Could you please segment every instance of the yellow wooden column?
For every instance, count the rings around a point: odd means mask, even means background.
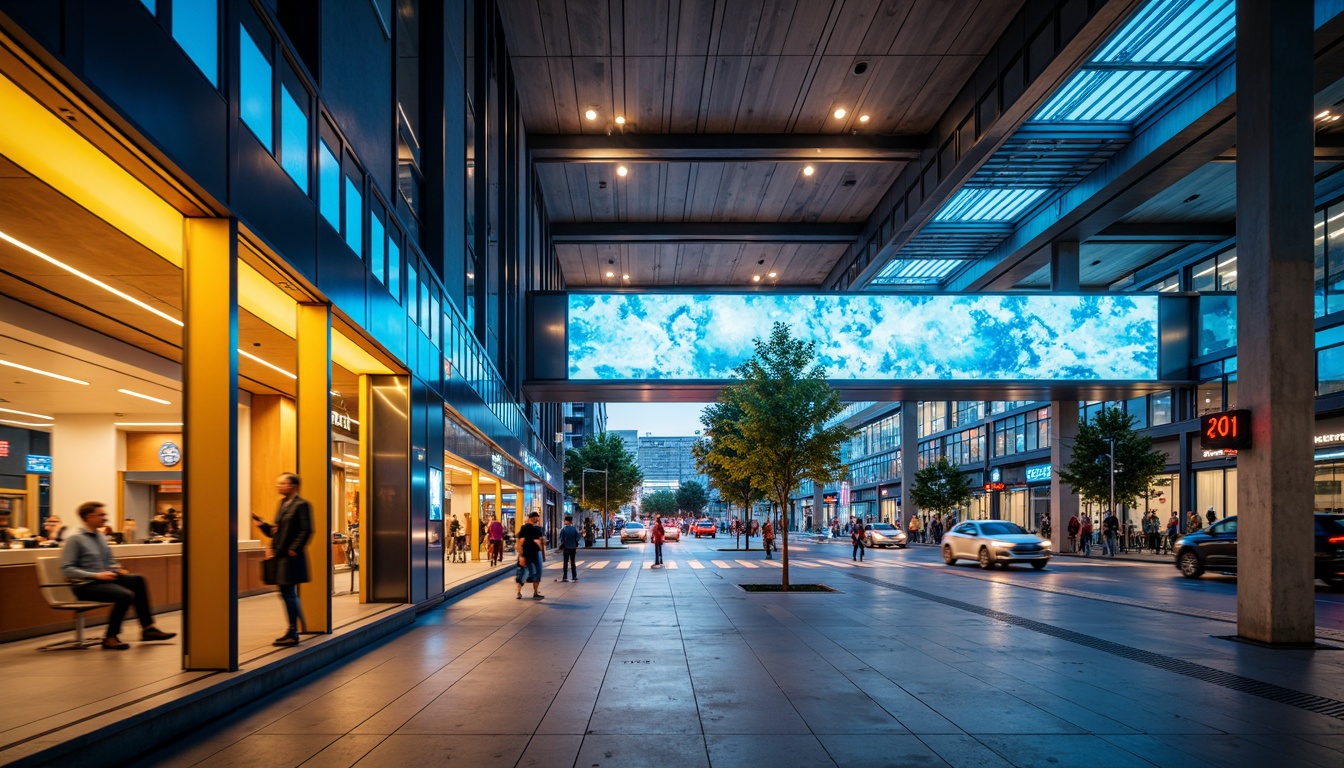
[[[237,568],[237,379],[238,375],[237,244],[237,222],[226,219],[187,219],[185,223],[183,365],[184,401],[183,409],[184,499],[187,531],[183,546],[183,668],[190,670],[236,670],[238,665]]]
[[[331,376],[330,369],[331,335],[329,306],[321,303],[301,303],[296,306],[298,363],[297,392],[297,424],[298,446],[297,472],[303,480],[301,495],[312,505],[313,535],[307,547],[311,581],[299,589],[306,631],[313,633],[331,633],[333,626],[331,611],[332,552],[330,400]]]
[[[469,518],[475,522],[467,527],[472,530],[468,531],[471,556],[473,562],[481,559],[480,544],[480,531],[485,524],[481,510],[479,472],[473,468],[471,472],[471,485]]]
[[[359,474],[360,526],[358,543],[359,583],[359,603],[372,602],[372,583],[370,561],[373,515],[373,494],[370,488],[372,450],[371,446],[373,425],[372,416],[372,380],[368,374],[359,374]]]

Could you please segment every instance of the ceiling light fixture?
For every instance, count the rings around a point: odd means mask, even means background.
[[[183,422],[115,422],[113,426],[126,427],[179,427],[183,426]]]
[[[629,274],[623,274],[622,279],[627,281],[631,278]]]
[[[753,279],[754,282],[759,282],[761,279],[760,275],[753,275],[752,279]]]
[[[615,116],[615,123],[618,125],[625,125],[626,119],[622,116]]]
[[[117,392],[139,398],[166,405],[172,404],[170,401],[151,396],[126,389],[118,389]]]
[[[833,116],[837,119],[842,119],[846,116],[847,112],[843,107],[834,109]]]
[[[809,177],[813,175],[815,172],[814,166],[808,165],[804,167],[803,172],[804,175]]]
[[[296,375],[265,360],[240,349],[238,353],[242,356],[252,360],[284,375],[291,379],[297,380]]]
[[[0,423],[26,427],[51,428],[55,425],[44,423],[35,423],[4,419],[0,419]]]
[[[614,277],[614,272],[610,271],[606,271],[605,275],[608,279]]]
[[[616,171],[618,176],[623,177],[627,176],[628,172],[628,168],[623,165],[617,167]]]
[[[598,113],[595,108],[590,107],[586,110],[584,114],[585,118],[591,121],[596,120]]]
[[[7,361],[0,360],[0,365],[6,366],[65,381],[82,385],[88,386],[89,382],[38,369]]]
[[[0,412],[33,417],[43,419],[51,420],[55,417],[40,414],[5,408],[0,408]]]
[[[859,117],[858,119],[860,123],[867,123],[870,119],[870,115],[864,114]]]
[[[773,272],[773,271],[768,273],[768,277],[773,278],[777,278],[777,272]]]

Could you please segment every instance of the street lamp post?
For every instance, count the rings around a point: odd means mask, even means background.
[[[586,475],[589,473],[599,473],[604,475],[604,495],[603,516],[604,548],[609,548],[609,524],[607,507],[609,503],[609,492],[608,471],[588,468],[583,468],[581,479],[581,503],[586,502]]]

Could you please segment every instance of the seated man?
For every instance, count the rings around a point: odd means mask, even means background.
[[[43,525],[44,534],[38,537],[38,547],[59,547],[71,533],[70,529],[62,523],[59,515],[52,514],[47,517]]]
[[[172,639],[176,634],[156,629],[151,612],[147,585],[143,576],[131,573],[119,567],[105,537],[97,531],[106,523],[107,515],[103,504],[96,502],[86,502],[79,507],[78,514],[83,525],[67,538],[61,549],[62,573],[76,584],[72,587],[75,595],[82,600],[114,603],[102,645],[106,650],[125,650],[130,646],[118,639],[122,622],[129,607],[134,604],[137,618],[142,627],[142,641],[158,641]]]

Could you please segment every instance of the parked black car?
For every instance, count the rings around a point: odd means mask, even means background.
[[[1233,573],[1237,572],[1237,517],[1227,518],[1199,531],[1187,534],[1174,542],[1175,566],[1187,578],[1198,578],[1206,571]],[[1315,578],[1323,580],[1333,590],[1344,590],[1344,517],[1316,512],[1314,519]]]

